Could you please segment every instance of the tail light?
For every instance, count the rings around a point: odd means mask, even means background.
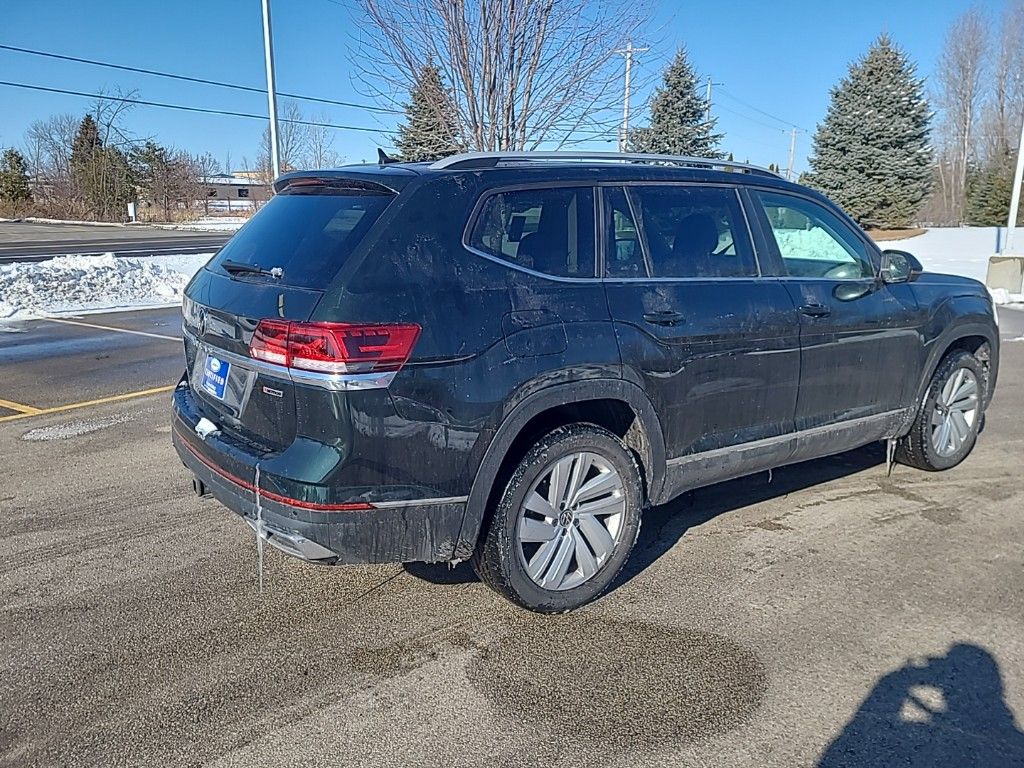
[[[252,358],[296,369],[331,374],[394,372],[399,370],[409,358],[422,328],[415,324],[360,324],[317,322],[295,322],[264,318],[259,323],[250,342],[250,354]]]

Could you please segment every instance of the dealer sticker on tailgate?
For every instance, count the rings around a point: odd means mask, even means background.
[[[205,362],[203,376],[201,385],[204,390],[218,399],[223,400],[230,367],[230,363],[208,354]]]

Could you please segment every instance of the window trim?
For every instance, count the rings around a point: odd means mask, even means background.
[[[743,185],[718,182],[659,180],[657,181],[630,180],[618,182],[598,182],[597,188],[615,187],[623,188],[634,215],[634,222],[638,228],[645,260],[649,270],[653,264],[650,258],[642,221],[637,217],[628,188],[639,186],[659,186],[717,188],[732,190],[743,219],[755,268],[757,274],[744,276],[674,277],[618,277],[604,276],[603,263],[601,281],[616,283],[655,282],[659,283],[692,282],[697,281],[701,282],[757,280],[766,277],[762,268],[756,239],[753,232],[744,199],[740,192]],[[602,262],[605,254],[604,243],[602,239]],[[601,196],[602,210],[604,206],[603,190]]]
[[[765,246],[769,251],[774,262],[774,269],[779,273],[772,278],[783,281],[839,282],[850,283],[878,282],[880,266],[880,249],[844,211],[828,199],[820,199],[793,189],[751,184],[746,187],[747,193],[746,198],[760,227]],[[872,268],[872,275],[850,278],[799,276],[785,274],[785,264],[763,205],[755,193],[765,193],[796,198],[823,208],[837,217],[855,236],[865,247],[865,253]]]
[[[463,230],[461,245],[468,251],[500,265],[528,274],[557,282],[580,283],[597,283],[602,281],[600,274],[603,270],[601,235],[600,207],[598,199],[598,186],[590,182],[558,181],[556,182],[533,182],[498,186],[487,189],[478,198]],[[485,204],[490,198],[503,193],[540,189],[564,189],[573,188],[590,190],[593,208],[592,217],[594,225],[594,277],[574,277],[553,275],[535,270],[506,260],[471,245],[471,237],[478,223]]]

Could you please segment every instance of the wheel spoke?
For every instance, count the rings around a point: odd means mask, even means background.
[[[552,468],[549,480],[548,501],[553,508],[557,509],[560,503],[565,500],[565,491],[573,461],[573,456],[567,456],[557,461]]]
[[[527,565],[527,571],[529,576],[537,583],[541,583],[542,576],[547,570],[560,545],[561,541],[556,538],[542,544]]]
[[[963,442],[967,440],[970,434],[970,428],[963,413],[954,409],[950,414],[951,423],[956,431],[957,441],[956,449],[959,449]]]
[[[973,411],[977,405],[977,397],[975,394],[971,394],[954,401],[949,407],[951,412],[956,411],[963,413]]]
[[[519,532],[520,541],[533,543],[542,542],[547,542],[554,538],[558,530],[553,523],[543,522],[527,516],[523,516],[520,521]]]
[[[933,437],[933,445],[938,453],[943,454],[948,453],[948,447],[950,428],[949,419],[944,417],[941,425],[936,430]]]
[[[589,544],[598,562],[603,562],[613,548],[615,543],[611,535],[599,519],[589,513],[578,517],[579,523],[579,530]]]
[[[552,519],[557,519],[558,513],[547,500],[539,493],[535,489],[529,493],[524,503],[526,509],[536,514]]]
[[[587,453],[582,453],[574,456],[570,477],[566,487],[564,496],[560,500],[569,505],[572,501],[578,492],[591,467],[593,459],[591,454]]]
[[[574,504],[581,503],[605,494],[620,487],[621,484],[617,472],[611,469],[608,469],[592,479],[588,481],[580,488],[572,502]]]
[[[596,573],[599,567],[599,563],[592,553],[578,529],[574,528],[570,531],[574,540],[576,559],[584,579],[588,579]]]
[[[577,511],[579,515],[598,515],[615,514],[623,511],[625,504],[625,498],[621,494],[613,494],[597,500],[580,504]]]
[[[567,532],[558,540],[558,547],[547,572],[541,582],[541,586],[548,588],[557,588],[563,581],[575,550],[575,543],[573,537]]]
[[[959,388],[966,373],[966,369],[959,368],[955,376],[950,379],[943,388],[942,397],[942,401],[944,405],[948,405],[953,399],[953,395]]]

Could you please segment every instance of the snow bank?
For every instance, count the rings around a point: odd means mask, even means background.
[[[907,239],[878,242],[879,248],[904,250],[914,254],[928,271],[965,276],[986,283],[989,257],[997,253],[1005,238],[1005,228],[995,227],[964,227],[960,228],[930,228],[920,235]],[[1024,294],[1012,294],[1002,288],[991,291],[995,303],[1006,304],[1024,301]]]
[[[140,307],[179,303],[185,286],[193,274],[207,262],[213,254],[159,256],[142,258],[116,258],[110,253],[99,256],[64,256],[41,262],[0,265],[0,319],[19,319],[65,313]]]

